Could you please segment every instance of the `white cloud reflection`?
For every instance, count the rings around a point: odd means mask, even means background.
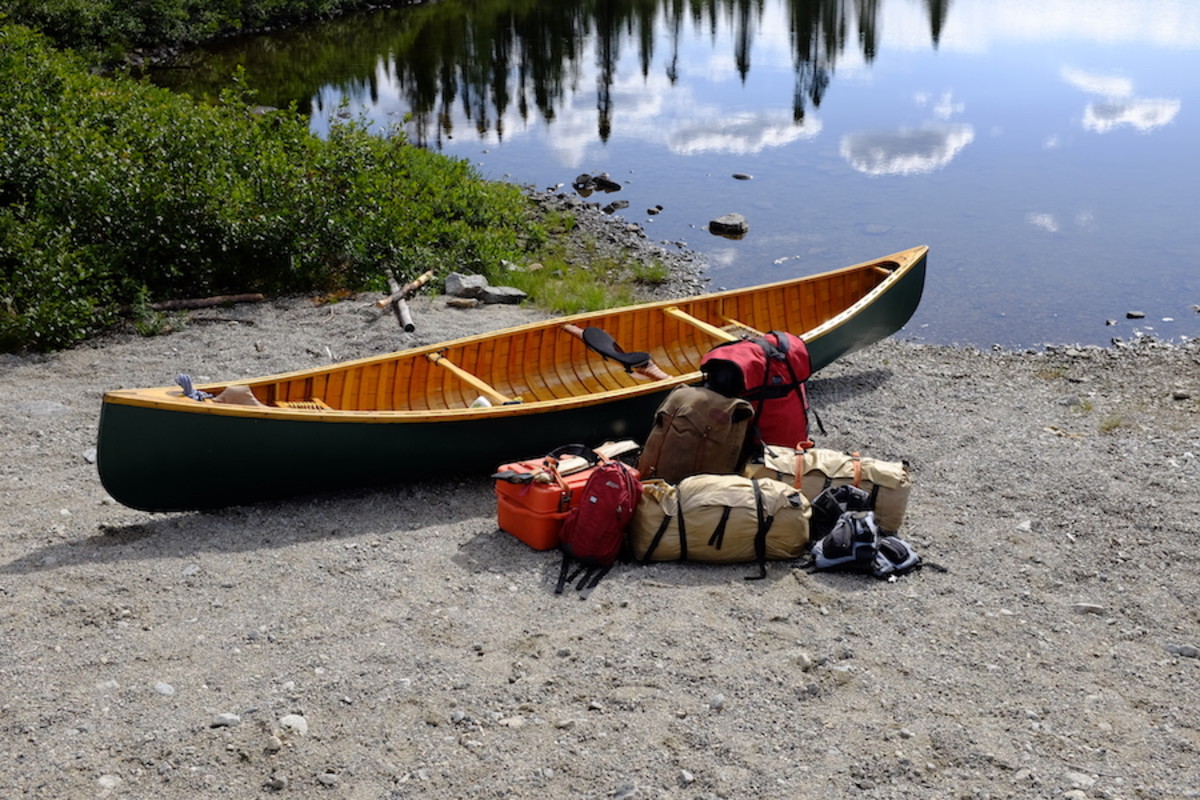
[[[1133,82],[1123,77],[1098,74],[1065,66],[1061,72],[1062,78],[1069,84],[1087,93],[1102,96],[1102,100],[1089,102],[1084,109],[1082,125],[1085,130],[1098,133],[1106,133],[1124,126],[1131,127],[1141,132],[1148,132],[1172,122],[1182,107],[1180,99],[1162,98],[1141,98],[1134,96]]]
[[[672,153],[679,155],[695,155],[703,153],[717,153],[741,155],[758,153],[768,148],[784,146],[795,141],[813,139],[820,133],[822,126],[819,120],[808,119],[802,124],[795,123],[789,111],[780,111],[738,115],[714,119],[708,122],[686,126],[671,132],[668,138],[668,145]]]
[[[1181,107],[1181,101],[1177,99],[1147,99],[1131,98],[1127,100],[1119,100],[1089,103],[1085,109],[1082,124],[1085,129],[1102,134],[1123,126],[1133,127],[1141,132],[1147,132],[1169,124],[1177,115]]]
[[[839,151],[855,170],[872,176],[893,175],[909,175],[929,173],[943,168],[953,160],[960,151],[975,139],[974,127],[968,124],[931,124],[916,129],[850,134],[843,137]]]

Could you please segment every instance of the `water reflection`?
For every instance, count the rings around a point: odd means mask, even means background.
[[[521,124],[555,121],[576,93],[588,90],[579,81],[591,71],[594,75],[595,137],[607,142],[622,112],[618,65],[629,47],[635,52],[643,81],[653,81],[656,50],[665,46],[669,53],[660,75],[668,87],[675,85],[687,63],[680,44],[695,31],[714,37],[728,25],[733,29],[733,71],[742,83],[749,77],[756,39],[765,29],[789,31],[793,78],[790,96],[779,97],[795,125],[803,127],[807,115],[822,102],[839,59],[850,46],[869,64],[878,49],[879,0],[787,0],[777,5],[755,0],[613,0],[598,3],[582,0],[530,3],[519,0],[483,0],[469,4],[446,2],[372,13],[369,25],[354,16],[317,27],[245,42],[233,48],[214,47],[190,65],[203,75],[167,71],[156,74],[155,82],[190,88],[208,84],[210,96],[243,63],[257,86],[259,103],[284,107],[294,102],[302,112],[331,117],[346,98],[368,98],[373,105],[390,95],[411,115],[410,136],[418,143],[436,148],[465,131],[456,130],[456,121],[465,118],[475,136],[504,140],[506,120],[514,114]],[[949,3],[928,1],[931,35],[936,42]]]
[[[1085,0],[627,0],[592,1],[442,0],[228,44],[205,53],[192,71],[173,70],[192,93],[215,95],[242,63],[259,103],[311,111],[313,130],[322,135],[337,116],[363,119],[382,128],[402,123],[413,141],[471,161],[488,177],[565,190],[578,172],[612,174],[630,205],[620,214],[662,242],[684,242],[707,257],[714,285],[735,286],[853,262],[871,254],[928,242],[938,263],[916,323],[921,336],[979,344],[1074,340],[1103,344],[1122,332],[1103,325],[1130,304],[1163,309],[1198,333],[1200,234],[1187,218],[1198,159],[1196,123],[1182,111],[1199,97],[1200,16],[1188,0],[1106,4]],[[707,235],[706,222],[728,212],[744,213],[753,227],[739,242]],[[733,182],[731,173],[753,174],[753,181]]]
[[[1072,68],[1065,68],[1062,73],[1064,81],[1088,93],[1101,95],[1104,99],[1088,103],[1084,110],[1082,123],[1085,130],[1102,134],[1127,126],[1144,133],[1166,125],[1173,121],[1182,107],[1182,102],[1178,99],[1144,98],[1135,97],[1132,81],[1124,77],[1099,75]]]
[[[840,153],[857,171],[870,175],[911,175],[933,172],[948,165],[960,151],[975,139],[973,126],[965,124],[953,125],[930,125],[920,129],[886,132],[851,134],[842,139]]]
[[[815,138],[823,128],[819,121],[811,120],[798,124],[784,112],[763,112],[765,113],[728,115],[700,124],[685,126],[671,133],[668,142],[671,152],[678,155],[694,155],[702,153],[721,153],[733,155],[754,154],[771,147],[780,147],[796,141]]]

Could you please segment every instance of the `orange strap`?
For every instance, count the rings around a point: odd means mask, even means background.
[[[854,474],[853,485],[856,487],[860,487],[862,476],[862,466],[860,453],[856,452],[851,455],[854,467]]]
[[[796,449],[796,459],[794,469],[794,487],[798,489],[802,489],[802,480],[807,471],[805,463],[808,450],[815,446],[811,440],[807,439],[798,443]]]

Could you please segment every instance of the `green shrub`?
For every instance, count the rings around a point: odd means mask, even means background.
[[[251,115],[236,76],[219,104],[208,106],[125,77],[107,78],[91,75],[79,59],[53,51],[42,37],[18,26],[0,26],[0,97],[9,113],[0,133],[0,338],[4,349],[63,347],[111,324],[138,300],[252,291],[273,293],[382,287],[385,268],[403,282],[429,269],[485,272],[502,260],[517,260],[543,238],[518,187],[484,181],[466,164],[411,146],[398,131],[379,137],[355,121],[336,125],[326,141],[309,134],[306,120],[290,110]]]

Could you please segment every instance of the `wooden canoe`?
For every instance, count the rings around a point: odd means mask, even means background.
[[[317,491],[446,474],[486,474],[502,463],[542,454],[559,445],[645,437],[659,404],[673,386],[700,381],[699,360],[715,343],[754,331],[787,330],[807,340],[814,372],[839,357],[893,334],[911,318],[922,296],[927,248],[921,246],[862,264],[767,285],[570,316],[324,367],[196,388],[217,395],[229,386],[247,387],[261,407],[191,400],[177,387],[109,391],[104,397],[98,435],[98,470],[105,489],[115,500],[134,508],[157,511],[216,508]],[[566,326],[601,328],[626,351],[646,352],[667,377],[649,380],[588,349]],[[471,407],[480,396],[489,398],[491,407]]]

